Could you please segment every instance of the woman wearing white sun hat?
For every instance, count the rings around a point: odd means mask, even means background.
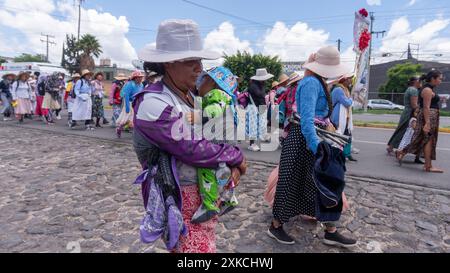
[[[187,253],[207,253],[216,251],[215,236],[216,219],[200,224],[191,223],[192,217],[201,204],[198,186],[197,168],[218,168],[219,164],[224,163],[231,169],[231,177],[237,187],[241,175],[245,174],[246,166],[243,154],[238,148],[228,144],[216,145],[202,137],[191,135],[193,128],[186,118],[194,109],[194,100],[192,92],[195,91],[197,79],[203,70],[201,59],[218,59],[220,54],[204,50],[198,25],[190,20],[173,19],[162,22],[159,27],[155,49],[150,47],[140,51],[139,58],[144,61],[145,72],[153,71],[162,77],[161,81],[152,84],[136,95],[133,104],[135,111],[133,140],[136,153],[144,171],[136,180],[136,184],[141,184],[144,203],[147,212],[140,229],[143,242],[152,243],[162,237],[169,251]],[[152,183],[149,170],[157,173]],[[159,217],[166,214],[172,217]]]
[[[317,53],[311,55],[305,66],[305,78],[300,82],[296,96],[297,105],[300,121],[293,123],[288,135],[283,144],[279,170],[279,176],[273,208],[273,219],[268,234],[279,242],[285,244],[294,244],[295,242],[283,229],[283,224],[293,217],[300,215],[316,217],[316,202],[317,190],[314,180],[314,167],[315,157],[320,141],[315,129],[316,122],[320,122],[325,126],[330,123],[329,118],[332,111],[331,97],[326,84],[325,79],[340,77],[350,71],[340,61],[340,54],[335,47],[328,46],[320,49]],[[336,245],[344,247],[350,247],[356,245],[356,240],[345,237],[337,232],[335,223],[324,223],[326,227],[324,243],[331,245]],[[342,199],[344,208],[349,207],[344,194]]]

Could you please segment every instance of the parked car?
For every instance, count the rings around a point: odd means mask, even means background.
[[[405,108],[404,106],[396,104],[390,101],[381,99],[375,99],[373,100],[369,100],[368,105],[368,109],[372,110],[373,109],[395,110],[404,110]]]

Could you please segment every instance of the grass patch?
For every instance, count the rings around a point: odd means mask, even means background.
[[[403,111],[401,110],[368,110],[367,113],[370,114],[380,115],[387,114],[398,114],[398,115],[402,114]],[[450,111],[442,110],[441,109],[440,115],[444,117],[450,117]],[[357,110],[353,110],[353,113],[356,114],[365,114],[364,110],[359,109]]]

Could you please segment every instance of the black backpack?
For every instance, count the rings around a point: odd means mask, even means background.
[[[38,94],[40,96],[45,96],[45,81],[41,81],[37,86]]]
[[[72,81],[72,88],[69,94],[70,97],[74,99],[76,98],[75,89],[76,83],[73,83]],[[82,79],[80,79],[81,82],[80,89],[82,88],[84,83]]]

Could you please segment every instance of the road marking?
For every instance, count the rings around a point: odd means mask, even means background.
[[[386,145],[386,143],[380,142],[367,141],[357,140],[353,140],[354,143],[361,143],[377,145]],[[437,150],[444,151],[450,151],[450,148],[437,148]]]

